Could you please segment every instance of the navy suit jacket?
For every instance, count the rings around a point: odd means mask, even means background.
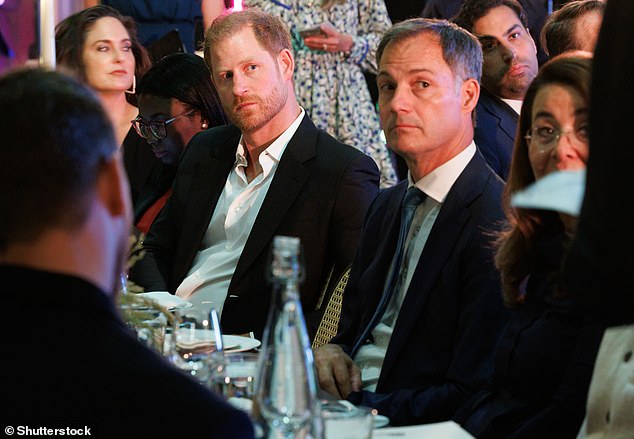
[[[365,391],[351,394],[349,398],[352,402],[376,408],[391,419],[392,426],[449,420],[467,396],[484,384],[492,372],[494,347],[508,316],[502,304],[499,277],[494,267],[491,233],[499,227],[504,217],[501,207],[502,182],[486,164],[480,154],[476,153],[447,195],[416,267],[392,334],[375,393]],[[344,296],[340,332],[332,342],[341,344],[348,352],[369,322],[382,295],[387,271],[395,250],[400,221],[400,205],[408,185],[405,181],[392,188],[382,191],[371,206]]]
[[[297,236],[302,242],[306,277],[300,287],[302,303],[309,331],[313,336],[328,297],[321,297],[330,277],[334,282],[352,263],[367,209],[378,192],[379,177],[378,168],[372,159],[355,149],[339,142],[313,125],[306,115],[284,152],[232,277],[222,314],[222,327],[228,333],[242,333],[253,331],[259,337],[265,325],[271,294],[267,276],[271,243],[275,235]],[[178,169],[172,195],[152,226],[143,244],[147,254],[133,267],[132,278],[147,290],[166,290],[174,293],[187,274],[198,251],[228,176],[235,163],[236,150],[241,134],[235,126],[223,126],[204,131],[193,138]]]
[[[499,98],[482,88],[476,110],[476,125],[474,135],[474,142],[490,166],[502,179],[506,180],[509,171],[519,115],[515,111]]]

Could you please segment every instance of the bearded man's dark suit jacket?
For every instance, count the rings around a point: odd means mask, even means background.
[[[372,159],[355,149],[339,142],[313,125],[306,115],[286,147],[231,280],[221,319],[223,330],[228,333],[242,333],[253,331],[259,337],[265,325],[271,294],[267,276],[271,243],[275,235],[298,236],[302,244],[306,278],[299,287],[309,333],[313,335],[328,298],[320,298],[330,277],[332,285],[352,263],[367,208],[378,193],[379,175],[377,166]],[[132,278],[147,291],[160,290],[175,291],[187,274],[198,251],[227,178],[234,165],[240,132],[235,126],[224,126],[202,132],[193,138],[178,169],[172,195],[152,226],[144,243],[146,254],[134,267]]]
[[[482,88],[476,110],[476,125],[474,135],[474,140],[478,148],[490,166],[502,179],[506,180],[509,170],[518,120],[519,116],[509,105]]]
[[[352,392],[348,399],[354,403],[376,408],[390,418],[392,426],[449,420],[466,397],[483,385],[492,373],[494,348],[507,318],[502,302],[499,278],[493,264],[492,232],[498,229],[504,217],[501,206],[502,182],[486,164],[485,160],[477,152],[451,188],[442,206],[414,272],[390,340],[375,392]],[[395,250],[400,224],[400,206],[409,183],[405,181],[380,193],[370,208],[345,292],[339,333],[331,342],[341,344],[348,353],[367,325],[381,298],[388,269]]]

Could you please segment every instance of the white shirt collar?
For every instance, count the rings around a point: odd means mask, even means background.
[[[288,143],[297,130],[305,114],[305,110],[300,107],[300,113],[297,117],[287,129],[265,149],[262,153],[270,157],[274,162],[279,163],[282,155]],[[245,147],[243,142],[243,138],[241,135],[236,154],[236,166],[240,165],[245,166],[247,165],[247,161],[245,151]]]
[[[521,100],[509,99],[499,98],[508,105],[519,115],[521,112],[521,108],[523,101]]]
[[[450,160],[438,167],[415,183],[412,180],[411,174],[408,171],[408,176],[409,186],[414,185],[428,196],[440,203],[444,202],[447,195],[453,185],[476,153],[476,147],[473,140],[466,148]]]

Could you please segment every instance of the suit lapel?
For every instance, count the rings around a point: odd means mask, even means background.
[[[200,246],[209,224],[219,198],[223,190],[228,175],[235,161],[235,155],[240,135],[236,128],[235,134],[228,136],[225,141],[210,149],[208,155],[196,163],[191,180],[191,186],[185,190],[187,197],[187,203],[190,207],[185,210],[196,214],[186,215],[182,219],[182,238],[180,242],[186,243],[189,247],[183,251],[181,259],[177,263],[180,268],[174,275],[174,279],[179,279],[179,283],[186,275]]]
[[[505,133],[510,139],[514,139],[518,120],[518,115],[508,104],[497,97],[482,89],[482,93],[483,103],[488,112],[492,114],[497,120],[499,129]]]
[[[316,155],[316,147],[318,131],[308,117],[305,115],[300,125],[286,147],[283,154],[247,241],[231,281],[232,284],[246,274],[249,268],[262,252],[266,250],[280,224],[285,217],[289,208],[293,203],[310,174],[304,163]]]
[[[361,323],[359,333],[355,335],[352,345],[351,355],[353,356],[377,324],[374,318],[382,316],[388,303],[385,285],[396,250],[401,220],[401,204],[408,186],[408,181],[404,180],[393,187],[385,190],[376,198],[376,212],[382,213],[382,218],[377,221],[380,225],[373,229],[364,231],[365,240],[376,244],[372,245],[363,243],[363,253],[372,262],[367,265],[362,277],[369,280],[364,280],[365,285],[376,286],[381,293],[369,299],[367,308],[361,317]],[[385,239],[376,239],[380,235]]]
[[[472,201],[481,194],[487,178],[490,174],[480,154],[476,153],[463,172],[450,190],[430,233],[414,273],[399,313],[382,368],[379,384],[384,381],[402,349],[410,336],[413,326],[421,317],[429,295],[437,280],[445,263],[452,255],[455,244],[470,216],[468,208]]]

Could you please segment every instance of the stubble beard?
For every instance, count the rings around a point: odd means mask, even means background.
[[[501,97],[512,99],[523,99],[535,75],[530,78],[528,74],[521,77],[514,78],[507,76],[510,68],[509,65],[505,72],[495,82],[496,89],[498,90],[497,94]]]
[[[500,84],[500,88],[503,90],[507,90],[515,96],[519,96],[519,100],[523,99],[530,84],[532,80],[527,77],[515,79],[507,79],[503,78]]]
[[[270,94],[263,99],[259,97],[249,97],[248,101],[254,101],[258,103],[255,109],[248,109],[248,114],[241,114],[234,109],[227,111],[233,123],[244,133],[248,133],[256,131],[263,127],[268,123],[282,110],[286,103],[288,98],[288,91],[286,87],[278,85]]]

